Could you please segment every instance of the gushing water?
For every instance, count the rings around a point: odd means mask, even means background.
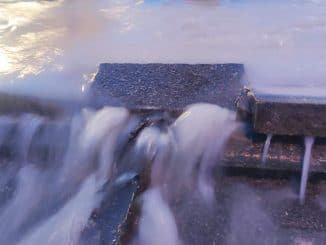
[[[61,127],[61,123],[57,123],[56,130],[43,126],[45,119],[35,115],[25,115],[19,118],[10,117],[1,119],[2,123],[11,125],[7,129],[11,129],[1,139],[1,155],[11,151],[19,146],[18,159],[13,158],[13,162],[4,163],[3,170],[10,169],[14,166],[14,170],[0,172],[7,178],[1,178],[1,187],[13,186],[14,191],[8,194],[7,200],[2,200],[0,208],[0,244],[77,244],[81,233],[84,229],[92,213],[100,204],[104,193],[99,192],[105,183],[112,178],[115,161],[115,154],[118,146],[116,142],[125,136],[133,120],[126,109],[120,108],[105,108],[96,112],[88,110],[75,116],[68,125],[70,130],[66,132],[65,127]],[[52,136],[48,145],[50,149],[56,145],[51,141],[60,131],[61,144],[68,144],[65,156],[59,164],[55,163],[52,155],[48,156],[50,164],[45,166],[43,161],[29,162],[29,151],[49,153],[47,149],[33,149],[38,146],[35,141],[41,141],[45,131]],[[23,159],[24,165],[17,164]],[[42,153],[37,157],[42,159]],[[46,147],[43,143],[41,147]]]
[[[268,134],[266,138],[263,150],[262,159],[262,163],[264,164],[266,162],[268,153],[270,147],[271,141],[273,135],[272,134]]]
[[[1,167],[0,187],[8,190],[5,198],[0,197],[0,244],[16,244],[25,245],[44,244],[78,244],[82,233],[86,227],[93,211],[101,205],[104,196],[103,187],[107,185],[118,185],[133,177],[133,173],[123,171],[118,174],[118,156],[123,153],[131,131],[138,127],[139,118],[129,113],[127,109],[107,107],[97,111],[85,109],[70,118],[53,122],[47,118],[30,114],[19,116],[0,117],[0,157],[8,160]],[[142,218],[140,224],[138,241],[142,244],[153,244],[154,240],[163,244],[181,244],[171,203],[181,195],[198,193],[207,205],[214,203],[214,191],[212,177],[212,172],[222,152],[224,144],[236,126],[234,113],[214,105],[198,104],[190,107],[172,123],[168,121],[159,123],[143,129],[135,140],[134,150],[139,156],[143,155],[151,165],[150,189],[143,196]],[[65,151],[59,148],[55,155],[52,151],[57,151],[57,140]],[[62,152],[61,158],[56,156]]]
[[[19,156],[20,154],[21,159],[23,162],[27,161],[28,152],[34,135],[40,127],[44,121],[44,118],[35,115],[29,114],[24,114],[20,120],[19,119],[18,131],[21,135],[20,138],[20,142],[18,142]]]
[[[47,220],[43,221],[37,228],[26,236],[19,244],[23,245],[46,244],[50,245],[63,244],[78,244],[79,238],[81,233],[85,227],[94,209],[99,206],[99,202],[101,199],[101,195],[97,193],[100,187],[95,175],[94,174],[86,178],[80,189],[71,200],[70,200],[54,215]]]
[[[300,203],[303,204],[305,200],[305,195],[307,184],[309,172],[309,170],[311,159],[311,154],[312,148],[314,141],[314,137],[310,136],[306,136],[304,140],[305,142],[305,150],[303,162],[302,173],[300,187],[300,192],[299,196],[300,200]]]
[[[220,158],[222,153],[224,144],[237,125],[235,121],[235,115],[229,111],[214,105],[202,104],[198,104],[189,107],[173,124],[166,129],[160,132],[157,127],[145,129],[138,138],[137,146],[139,150],[145,152],[147,158],[153,160],[150,185],[152,189],[145,193],[143,200],[140,226],[138,240],[139,244],[157,244],[157,241],[163,241],[163,244],[180,244],[180,240],[174,218],[170,210],[172,203],[186,195],[195,196],[199,195],[207,209],[215,202],[214,186],[212,178],[214,169]],[[169,229],[165,226],[169,224]],[[165,233],[169,230],[169,234]]]
[[[142,199],[143,203],[142,208],[142,216],[140,220],[139,229],[139,236],[138,240],[139,244],[146,245],[150,245],[155,244],[160,245],[164,245],[168,244],[173,245],[180,245],[181,243],[178,236],[178,231],[174,216],[168,204],[164,199],[159,188],[154,188],[149,190],[144,194]]]

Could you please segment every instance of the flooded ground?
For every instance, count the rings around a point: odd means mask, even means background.
[[[271,179],[265,178],[259,179],[237,176],[224,176],[217,179],[215,190],[216,190],[216,205],[212,207],[206,207],[197,197],[187,197],[182,201],[176,201],[173,207],[175,212],[180,234],[185,244],[281,244],[292,244],[296,245],[313,244],[323,244],[326,237],[326,222],[325,224],[326,211],[321,196],[324,196],[325,182],[316,182],[310,185],[307,192],[309,198],[305,205],[298,205],[298,202],[295,189],[295,179],[289,180]]]
[[[125,0],[67,1],[0,1],[0,89],[4,91],[32,94],[45,97],[67,97],[82,98],[86,85],[101,62],[137,62],[146,63],[150,62],[177,63],[244,63],[249,80],[255,87],[277,93],[324,95],[325,90],[320,88],[324,86],[326,59],[326,1],[299,0],[266,2],[260,1],[195,1]],[[305,86],[303,90],[298,85]]]

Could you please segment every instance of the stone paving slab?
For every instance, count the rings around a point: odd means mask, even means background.
[[[187,64],[101,64],[90,90],[90,103],[98,107],[105,105],[125,106],[130,109],[155,108],[170,110],[179,110],[190,104],[204,102],[216,104],[231,109],[235,109],[234,102],[241,90],[242,86],[240,81],[244,71],[243,65],[239,64],[197,64],[193,65]]]

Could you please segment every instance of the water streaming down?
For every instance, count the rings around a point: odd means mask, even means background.
[[[20,155],[21,161],[26,162],[27,160],[28,155],[31,143],[34,135],[40,127],[44,121],[45,119],[39,116],[30,114],[24,114],[19,120],[18,128],[17,130],[20,135],[19,140],[19,142],[17,142],[17,145],[19,152],[18,154]]]
[[[305,196],[307,185],[308,178],[309,174],[309,169],[311,161],[311,153],[314,141],[314,137],[310,136],[306,136],[304,140],[305,142],[305,150],[303,162],[301,179],[300,188],[300,192],[299,197],[300,199],[300,203],[303,204],[305,200]]]
[[[180,245],[182,244],[179,238],[178,231],[174,216],[171,209],[166,201],[162,196],[161,190],[158,188],[153,188],[146,191],[142,198],[142,214],[139,225],[139,232],[138,243],[144,245],[153,245],[151,244],[164,245],[168,244],[171,245]]]
[[[272,134],[268,134],[265,141],[264,148],[263,146],[262,162],[264,164],[266,163],[267,157],[271,142],[273,136]]]
[[[234,113],[214,105],[204,104],[198,104],[189,107],[174,123],[161,132],[155,127],[145,129],[138,138],[137,145],[138,149],[145,152],[148,158],[152,159],[153,163],[151,172],[150,189],[146,191],[142,200],[142,211],[137,244],[180,244],[176,222],[173,217],[176,215],[170,212],[171,206],[176,200],[180,200],[185,196],[200,196],[204,206],[208,208],[215,203],[214,183],[213,179],[214,169],[223,153],[223,147],[231,133],[235,130],[237,126]],[[166,216],[166,220],[163,219],[162,215]],[[156,208],[152,205],[156,202]],[[157,229],[160,225],[163,229]],[[158,207],[162,207],[161,211]],[[170,234],[166,234],[167,230]]]
[[[16,161],[3,162],[1,167],[10,169],[15,166],[13,171],[2,171],[1,188],[11,187],[12,190],[7,193],[7,198],[1,198],[0,213],[0,244],[24,244],[28,245],[39,244],[78,244],[79,238],[93,211],[100,205],[103,193],[99,192],[104,184],[112,178],[114,166],[114,154],[118,148],[117,141],[125,137],[133,120],[126,109],[120,108],[105,108],[98,111],[86,111],[75,115],[70,124],[70,137],[65,130],[61,131],[61,145],[66,140],[70,143],[61,163],[45,165],[42,163],[26,161],[26,157],[22,166]],[[19,145],[21,140],[25,141],[23,154],[28,154],[31,144],[28,142],[40,140],[42,136],[41,132],[47,128],[40,129],[41,120],[38,116],[26,115],[18,118],[8,117],[1,120],[11,124],[19,123],[17,127],[13,125],[9,127],[10,131],[2,141],[1,149],[11,150]],[[11,143],[11,137],[14,137],[14,144]],[[52,135],[57,133],[59,131],[53,130]],[[50,141],[49,147],[55,147]],[[64,129],[58,123],[60,129]]]
[[[124,142],[128,141],[130,132],[138,128],[139,118],[130,114],[126,109],[106,107],[98,111],[84,109],[69,119],[54,121],[36,115],[8,116],[0,118],[1,128],[1,157],[8,160],[2,164],[0,204],[0,244],[16,244],[28,245],[41,244],[79,244],[81,234],[85,228],[92,213],[102,202],[104,193],[100,191],[106,183],[118,185],[135,176],[131,173],[121,172],[117,176],[117,156],[124,152]],[[176,222],[169,204],[177,197],[194,191],[200,195],[206,204],[212,204],[214,197],[212,178],[212,172],[222,152],[223,145],[236,126],[234,113],[214,105],[198,104],[189,107],[182,115],[173,122],[167,121],[143,129],[136,140],[135,151],[144,156],[152,166],[151,177],[151,188],[143,197],[143,208],[144,218],[141,223],[139,241],[143,244],[151,244],[150,231],[158,233],[165,230],[164,240],[161,233],[162,244],[180,244]],[[66,148],[61,158],[54,157],[50,149],[56,150],[56,138],[59,134],[60,143]],[[160,215],[167,219],[161,224],[152,224]],[[35,151],[39,154],[31,158]],[[41,147],[37,144],[40,140]],[[49,144],[43,144],[45,140]],[[14,151],[18,147],[19,151]]]

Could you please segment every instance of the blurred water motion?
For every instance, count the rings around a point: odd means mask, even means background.
[[[259,1],[170,1],[166,0],[156,1],[151,0],[71,1],[57,0],[59,1],[0,1],[0,90],[51,97],[69,97],[82,98],[92,73],[96,72],[97,65],[102,62],[131,62],[146,63],[150,62],[169,63],[221,63],[232,62],[245,64],[248,78],[255,86],[260,88],[275,86],[295,86],[302,85],[316,91],[323,85],[326,77],[326,1],[313,1],[305,0],[263,2]]]

